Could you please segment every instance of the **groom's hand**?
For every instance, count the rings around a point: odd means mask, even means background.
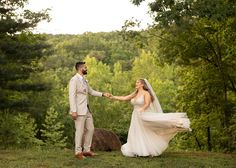
[[[76,120],[78,116],[77,112],[72,112],[72,114],[71,115],[73,120]]]
[[[111,97],[113,95],[109,93],[103,93],[103,96],[106,97]]]

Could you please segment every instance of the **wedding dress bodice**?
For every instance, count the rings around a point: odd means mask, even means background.
[[[131,100],[131,104],[134,106],[138,106],[139,107],[143,105],[144,104],[144,100],[143,95],[136,97],[132,99]]]
[[[140,111],[139,110],[144,104],[144,95],[143,95],[136,97],[132,99],[131,98],[131,103],[134,107],[135,112],[136,111]],[[150,109],[148,108],[144,111],[150,111]]]

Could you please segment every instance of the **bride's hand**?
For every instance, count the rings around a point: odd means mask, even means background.
[[[115,97],[116,96],[112,95],[108,98],[115,100]]]
[[[144,110],[145,109],[141,108],[137,111],[142,112],[144,112]]]

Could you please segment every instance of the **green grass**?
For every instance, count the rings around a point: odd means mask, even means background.
[[[99,155],[92,158],[87,158],[83,161],[74,159],[73,151],[69,150],[38,150],[29,149],[25,150],[0,150],[0,167],[3,168],[112,168],[116,167],[121,168],[151,168],[155,167],[156,168],[160,167],[167,168],[221,168],[225,167],[230,168],[236,167],[236,155],[230,154],[215,153],[199,152],[164,152],[161,156],[155,157],[140,157],[132,158],[124,157],[119,151],[111,152],[95,152],[99,154]]]

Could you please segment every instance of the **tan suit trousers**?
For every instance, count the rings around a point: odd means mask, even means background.
[[[86,152],[90,151],[90,147],[91,147],[94,130],[93,118],[92,115],[88,109],[88,111],[86,115],[78,115],[77,119],[75,121],[74,119],[75,125],[75,130],[76,128],[75,135],[75,154],[83,151]],[[84,142],[82,145],[82,141],[84,135]]]

